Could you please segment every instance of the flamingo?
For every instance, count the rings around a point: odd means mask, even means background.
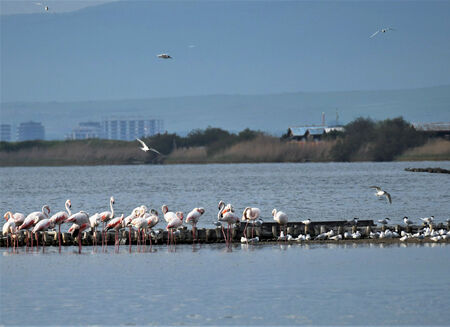
[[[48,230],[49,227],[53,227],[54,225],[54,224],[51,219],[52,218],[45,218],[47,219],[40,220],[34,227],[32,231],[32,232],[35,236],[36,240],[36,244],[38,245],[38,236],[37,232],[44,231]],[[43,252],[45,248],[45,243],[43,238],[42,237]]]
[[[222,230],[227,246],[230,246],[231,243],[230,226],[239,222],[239,218],[235,215],[234,210],[234,209],[231,204],[225,205],[224,201],[220,201],[218,206],[219,210],[218,217],[218,221],[227,223],[227,235],[225,235],[224,229],[222,225]]]
[[[148,222],[146,218],[142,217],[137,217],[139,218],[136,218],[131,221],[131,225],[133,225],[138,231],[138,241],[140,237],[142,234],[142,242],[145,246],[145,231],[148,226]]]
[[[25,215],[23,213],[19,213],[17,212],[13,214],[11,211],[9,211],[5,213],[4,217],[8,222],[8,219],[12,219],[17,227],[18,227],[23,223],[25,219]]]
[[[89,217],[90,226],[92,231],[93,231],[93,243],[95,247],[97,244],[97,233],[96,235],[97,228],[101,221],[101,217],[99,213],[95,213],[95,214]]]
[[[54,227],[54,225],[58,225],[58,234],[59,252],[61,252],[61,232],[60,230],[61,226],[70,215],[71,217],[71,212],[70,210],[71,206],[71,202],[68,198],[65,203],[65,207],[67,212],[63,211],[58,212],[51,217],[50,220],[51,223]]]
[[[64,221],[66,222],[64,223],[73,223],[72,227],[68,231],[74,235],[75,233],[75,238],[77,234],[78,236],[79,253],[81,253],[81,235],[84,230],[90,226],[89,214],[87,212],[83,211],[79,211],[79,212],[72,215]]]
[[[118,241],[118,232],[121,227],[122,227],[124,218],[124,217],[123,213],[120,217],[117,217],[110,220],[107,225],[105,229],[105,233],[109,230],[114,229],[115,231],[115,245],[117,248],[118,251],[120,245]]]
[[[168,230],[168,234],[170,230],[171,240],[172,244],[174,241],[173,233],[173,229],[177,229],[178,227],[182,226],[183,222],[184,215],[183,212],[176,212],[176,218],[173,219],[169,221],[167,226],[166,229]],[[175,238],[175,246],[176,244],[176,236]]]
[[[147,219],[148,229],[153,230],[151,229],[159,223],[159,218],[158,213],[156,210],[152,209],[151,211],[151,215],[150,216],[145,219]],[[150,232],[150,246],[152,246],[152,236]]]
[[[11,240],[16,231],[17,230],[15,222],[13,219],[10,219],[3,225],[2,230],[2,235],[7,237],[7,248],[9,248],[9,239],[8,234],[11,234]],[[13,245],[15,248],[15,239]]]
[[[35,224],[36,224],[41,220],[48,218],[50,211],[49,205],[45,205],[42,207],[42,211],[38,211],[30,213],[25,219],[21,226],[20,225],[19,230],[27,230],[27,247],[28,245],[28,238],[30,238],[31,236],[31,247],[33,247],[33,239],[31,235],[29,230],[33,228]]]
[[[244,230],[244,234],[246,239],[247,239],[247,227],[250,220],[252,221],[252,234],[251,238],[253,239],[254,235],[254,224],[255,220],[259,218],[260,214],[260,210],[261,209],[257,208],[246,207],[243,212],[242,218],[243,222],[245,219],[246,223]]]
[[[115,202],[114,198],[112,195],[110,198],[110,207],[111,211],[105,211],[101,213],[100,213],[102,224],[103,222],[102,239],[102,249],[104,245],[104,238],[106,235],[105,230],[105,226],[108,221],[114,218],[114,210],[113,205]],[[107,244],[107,239],[106,241],[106,246]]]
[[[196,237],[196,226],[201,216],[204,214],[205,210],[205,209],[201,207],[199,208],[195,208],[190,212],[188,214],[186,218],[186,223],[187,223],[192,225],[193,243],[195,241]]]
[[[277,211],[277,209],[273,209],[272,214],[274,220],[280,225],[284,225],[285,233],[285,241],[287,241],[287,228],[288,218],[286,214],[282,211]],[[281,236],[281,230],[280,232],[280,238]]]

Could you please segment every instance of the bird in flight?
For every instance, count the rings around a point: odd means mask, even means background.
[[[386,196],[387,201],[391,204],[392,202],[391,195],[387,192],[381,189],[380,187],[376,186],[370,186],[370,188],[374,188],[376,191],[375,195],[378,197],[385,196]]]
[[[160,152],[153,148],[149,148],[143,141],[137,138],[136,140],[141,143],[142,147],[143,148],[139,148],[145,152],[152,151],[160,155],[163,155]]]
[[[379,30],[378,30],[369,37],[371,38],[377,35],[377,34],[381,32],[381,33],[385,33],[392,30],[392,31],[396,30],[390,27],[386,28],[383,28]]]
[[[45,5],[45,7],[42,3],[38,2],[35,2],[35,4],[40,6],[44,6],[45,11],[48,11],[49,9],[49,7]]]
[[[173,59],[171,56],[165,53],[157,55],[158,58],[165,59]]]

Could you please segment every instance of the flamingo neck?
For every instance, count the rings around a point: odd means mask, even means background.
[[[71,211],[69,207],[67,201],[65,204],[66,211],[68,212],[68,213],[69,218],[72,214],[71,213]]]
[[[112,201],[110,199],[110,204],[111,214],[111,218],[114,217],[114,210]]]

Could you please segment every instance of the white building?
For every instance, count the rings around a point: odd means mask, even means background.
[[[146,120],[142,119],[108,119],[103,122],[103,137],[107,139],[124,140],[135,140],[136,138],[149,137],[154,135],[163,133],[164,129],[163,120],[155,119],[150,119]]]

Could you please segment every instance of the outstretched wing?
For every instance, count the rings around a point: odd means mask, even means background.
[[[390,204],[392,204],[392,202],[391,195],[389,193],[385,192],[385,195]]]
[[[149,150],[154,152],[160,155],[162,155],[160,152],[153,148],[149,148]]]
[[[372,188],[378,190],[376,191],[381,191],[381,188],[377,186],[371,186],[368,188]]]
[[[379,32],[379,30],[376,31],[376,32],[372,34],[369,38],[371,38],[378,34]]]
[[[140,148],[144,151],[148,151],[149,149],[147,145],[141,140],[137,138],[136,140],[139,142],[140,142],[143,147],[144,148]]]

